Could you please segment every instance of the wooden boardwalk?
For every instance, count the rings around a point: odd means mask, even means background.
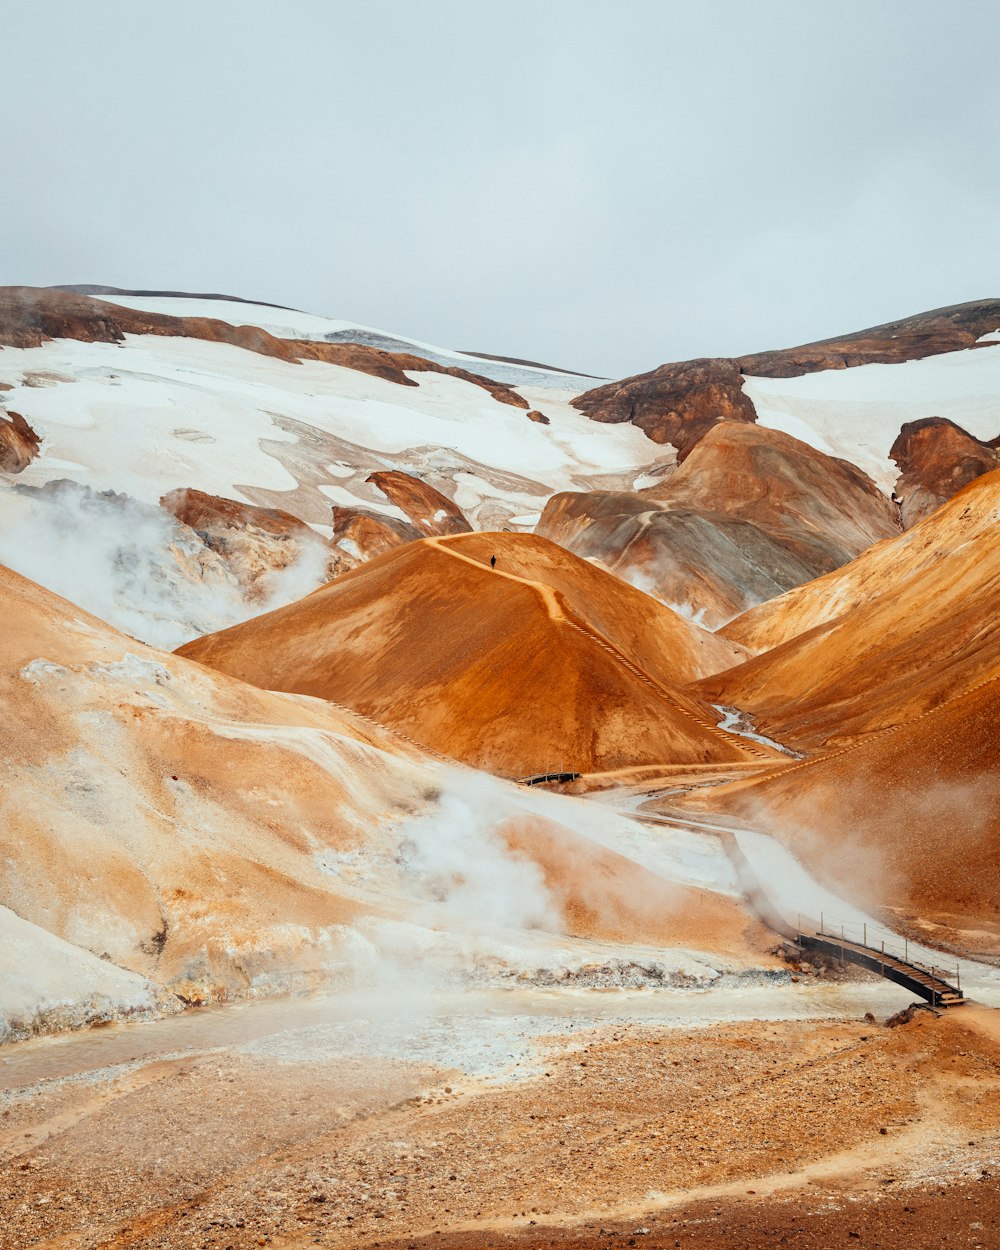
[[[529,786],[551,782],[567,782],[575,780],[581,776],[579,772],[563,771],[550,771],[516,779],[517,784]]]
[[[903,955],[885,950],[883,945],[874,947],[825,930],[821,917],[819,925],[799,919],[797,929],[788,923],[770,898],[739,845],[732,831],[721,830],[716,833],[736,871],[740,886],[754,910],[769,927],[797,946],[804,953],[812,951],[863,967],[905,988],[939,1008],[961,1006],[965,1001],[957,968],[953,980],[951,972],[909,960],[908,945],[903,939]]]
[[[924,965],[885,951],[883,947],[873,947],[821,930],[812,933],[801,932],[796,935],[795,942],[804,952],[813,951],[864,967],[906,988],[937,1007],[952,1007],[962,1005],[965,999],[960,987],[960,975],[956,972],[955,977],[941,969]]]

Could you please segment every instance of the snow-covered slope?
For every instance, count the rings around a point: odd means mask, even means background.
[[[375,469],[394,468],[418,472],[452,497],[472,520],[489,504],[496,523],[539,511],[553,491],[602,484],[628,489],[656,457],[648,439],[634,427],[598,427],[567,403],[574,391],[523,390],[530,403],[550,419],[549,425],[529,420],[525,411],[496,401],[482,388],[448,375],[417,373],[412,388],[322,361],[292,363],[224,344],[188,339],[129,335],[122,345],[60,339],[29,349],[0,350],[0,382],[13,388],[3,394],[7,407],[22,414],[43,439],[41,455],[18,480],[34,485],[61,476],[101,489],[123,490],[142,501],[155,502],[168,490],[186,487],[284,508],[320,527],[327,525],[332,501],[388,512],[383,496],[363,480]]]
[[[509,366],[436,349],[322,317],[222,299],[122,296],[143,313],[132,324],[149,332],[111,330],[101,319],[124,323],[125,307],[86,297],[17,290],[6,292],[7,342],[35,344],[0,347],[0,413],[17,413],[42,440],[36,458],[18,474],[0,473],[0,560],[155,645],[175,646],[201,631],[225,627],[261,609],[219,583],[233,580],[212,553],[187,551],[198,535],[188,532],[178,544],[173,517],[130,525],[141,509],[158,508],[162,496],[187,489],[287,512],[329,540],[333,506],[397,520],[406,518],[368,478],[378,471],[407,471],[452,500],[475,528],[530,530],[549,496],[559,490],[630,487],[662,455],[637,428],[599,427],[568,404],[581,382],[574,376],[518,364],[519,377],[529,380],[517,407],[503,389],[446,373],[389,368],[390,377],[363,372],[373,357],[342,355],[338,342],[381,342],[452,367],[499,376]],[[234,336],[242,345],[212,339],[211,327],[222,321],[296,338],[263,340],[255,331]],[[298,594],[308,593],[331,574],[312,552],[309,569],[290,580]],[[85,508],[69,507],[67,492],[24,495],[64,479],[88,491]],[[297,359],[296,341],[330,342],[336,359]],[[58,554],[63,542],[102,548],[91,561]],[[114,536],[117,526],[123,541],[92,543],[91,538]],[[358,554],[347,545],[341,550],[349,562]],[[290,597],[269,595],[269,607]],[[96,497],[116,491],[117,503]]]
[[[786,432],[828,454],[847,459],[868,473],[887,494],[891,492],[898,476],[898,468],[889,458],[889,451],[904,423],[931,416],[946,417],[980,439],[989,440],[1000,436],[1000,351],[989,348],[965,350],[889,364],[875,363],[844,369],[831,369],[788,378],[746,376],[744,388],[756,407],[758,424]]]
[[[482,356],[440,347],[410,337],[347,321],[295,310],[237,300],[194,296],[142,295],[115,292],[106,297],[118,306],[175,316],[216,318],[237,325],[257,326],[279,338],[358,343],[393,351],[403,351],[448,365],[456,365],[490,378],[516,385],[532,385],[578,390],[595,379],[551,367]]]

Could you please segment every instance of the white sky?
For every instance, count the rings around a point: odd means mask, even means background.
[[[669,360],[787,346],[949,303],[1000,294],[1000,106],[996,92],[1000,5],[970,0],[959,6],[913,0],[738,0],[501,0],[287,0],[51,1],[0,0],[0,283],[74,282],[238,294],[375,325],[443,345],[523,356],[617,377]]]

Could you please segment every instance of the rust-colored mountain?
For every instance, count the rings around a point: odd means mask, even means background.
[[[644,763],[735,761],[754,756],[758,749],[715,729],[715,716],[679,686],[738,661],[743,653],[606,573],[536,535],[472,534],[422,541],[391,551],[288,607],[186,645],[180,653],[262,687],[314,695],[349,706],[412,736],[421,745],[506,776],[530,775],[557,766],[582,773]]]
[[[715,812],[739,814],[780,837],[825,885],[873,909],[906,921],[920,936],[965,950],[996,952],[1000,929],[1000,690],[995,665],[992,676],[976,687],[946,697],[919,717],[843,750],[818,757],[756,781],[738,782],[702,792],[699,804]]]
[[[955,423],[945,418],[933,417],[904,424],[889,453],[901,471],[894,491],[900,502],[904,527],[910,528],[976,478],[996,468],[1000,462],[996,446],[997,440],[985,442],[970,434]]]
[[[815,566],[833,568],[861,553],[867,546],[900,531],[897,511],[865,473],[846,461],[831,457],[784,433],[751,425],[727,423],[712,428],[676,472],[642,493],[648,498],[718,511],[752,523],[784,541],[792,551]]]
[[[912,530],[894,540],[877,545],[846,567],[758,608],[732,624],[725,633],[753,648],[773,647],[743,665],[700,682],[696,688],[703,697],[750,712],[764,732],[792,746],[814,749],[853,741],[866,734],[907,723],[1000,673],[1000,549],[992,538],[1000,511],[1000,470],[980,478]]]
[[[40,1016],[58,1017],[59,1004],[45,1001],[52,960],[88,950],[96,979],[77,988],[80,1001],[100,989],[102,969],[125,970],[192,1002],[308,982],[311,978],[349,971],[381,922],[461,928],[466,912],[429,893],[422,871],[403,862],[416,837],[431,836],[447,805],[467,813],[467,835],[495,855],[510,847],[509,867],[531,861],[544,879],[549,906],[541,920],[550,932],[615,941],[701,946],[758,962],[746,938],[750,917],[740,902],[686,886],[521,805],[522,791],[428,759],[388,730],[321,700],[263,691],[183,658],[145,646],[0,565],[0,674],[3,853],[0,857],[0,938],[10,933],[10,920],[49,936],[29,974]],[[0,1036],[8,1025],[9,987],[0,986]],[[522,924],[516,903],[499,924]],[[30,1016],[16,1022],[30,1033]]]
[[[636,494],[602,492],[557,494],[547,504],[536,531],[584,557],[593,558],[713,629],[753,606],[844,564],[875,542],[899,532],[898,511],[861,471],[781,432],[727,421],[712,428],[673,473],[664,476],[661,483]]]

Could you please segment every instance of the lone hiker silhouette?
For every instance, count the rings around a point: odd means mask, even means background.
[[[495,569],[496,563],[496,556],[492,554],[490,562],[491,569]]]

